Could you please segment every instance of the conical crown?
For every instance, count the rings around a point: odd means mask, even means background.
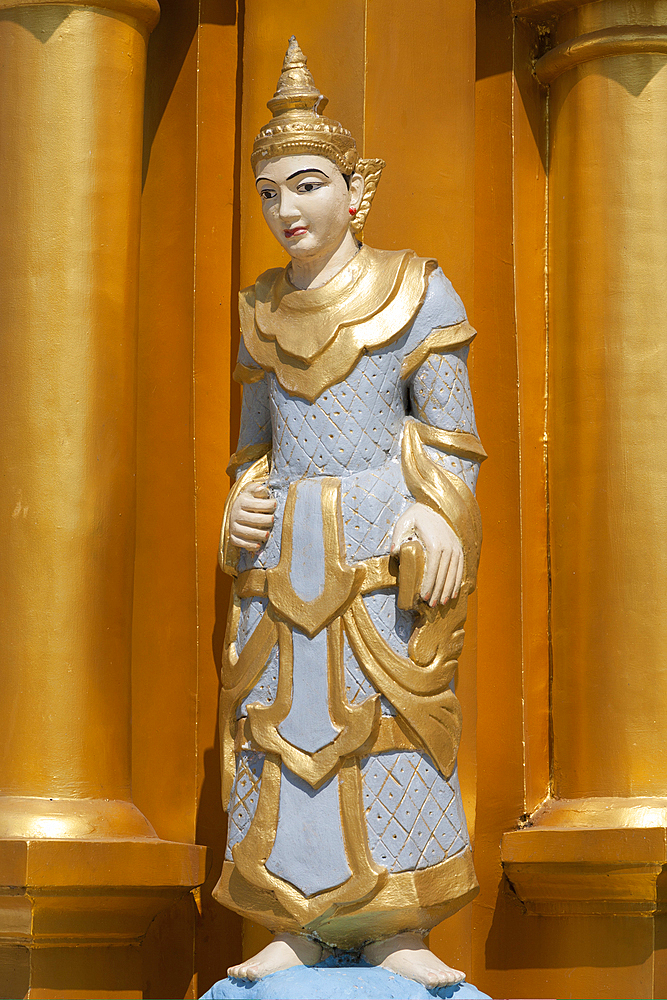
[[[284,111],[297,108],[319,112],[323,111],[328,101],[315,85],[312,75],[308,69],[306,59],[299,45],[295,36],[291,36],[285,56],[281,75],[273,98],[266,103],[274,118]]]
[[[316,86],[295,36],[291,36],[275,94],[267,105],[273,116],[271,121],[263,127],[254,142],[251,160],[253,168],[262,160],[284,155],[307,154],[322,155],[333,161],[345,175],[354,171],[358,158],[355,141],[350,132],[337,122],[324,117],[321,113],[327,103],[327,98],[322,95]]]

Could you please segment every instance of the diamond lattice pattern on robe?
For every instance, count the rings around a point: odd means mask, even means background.
[[[264,758],[263,754],[251,751],[242,751],[237,758],[237,769],[228,816],[228,842],[225,856],[227,860],[232,860],[232,847],[243,839],[248,831],[257,806],[261,782],[261,774]]]
[[[467,349],[461,351],[430,355],[415,374],[412,385],[412,397],[414,412],[427,423],[449,430],[457,430],[476,433],[473,405],[468,373],[463,354]]]
[[[467,843],[467,829],[454,787],[439,773],[425,754],[415,751],[406,751],[367,757],[362,762],[363,799],[371,853],[374,860],[392,872],[419,869],[439,863],[464,848]]]
[[[397,378],[399,363],[392,353],[364,356],[346,381],[327,390],[312,405],[299,397],[292,397],[282,389],[274,375],[270,377],[270,392],[274,400],[273,410],[275,419],[273,445],[274,472],[288,469],[290,479],[321,474],[342,476],[384,462],[394,446],[404,415],[403,391]]]

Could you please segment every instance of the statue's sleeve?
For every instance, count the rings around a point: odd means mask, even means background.
[[[233,378],[243,385],[243,393],[239,437],[236,451],[230,460],[227,470],[230,476],[235,476],[237,480],[245,472],[249,465],[267,453],[271,447],[271,426],[268,389],[266,374],[254,361],[247,352],[243,340],[241,340],[237,364]]]
[[[223,570],[231,575],[236,575],[239,551],[229,542],[230,514],[233,503],[243,488],[253,481],[264,479],[268,476],[269,460],[272,438],[268,388],[266,374],[251,358],[241,340],[238,361],[233,377],[243,385],[243,393],[238,446],[227,468],[228,474],[236,479],[228,496],[224,510],[220,544],[220,564]]]
[[[415,499],[441,514],[448,522],[461,540],[466,562],[466,579],[470,589],[474,587],[481,537],[481,521],[474,493],[479,465],[486,455],[477,434],[467,366],[468,348],[476,333],[466,319],[462,303],[440,270],[432,276],[424,306],[413,327],[415,338],[410,345],[411,349],[402,362],[402,374],[408,383],[409,413],[402,440],[402,465],[406,484]]]
[[[426,453],[432,460],[438,462],[449,472],[459,477],[474,494],[480,463],[484,456],[478,438],[467,366],[467,356],[470,348],[466,345],[455,350],[430,353],[416,371],[410,382],[410,406],[412,416],[426,427],[445,432],[441,435],[431,434],[429,444],[425,444]],[[480,450],[479,454],[473,454],[476,443]]]

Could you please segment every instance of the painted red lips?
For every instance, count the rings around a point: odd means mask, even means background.
[[[298,226],[291,229],[284,230],[285,237],[288,239],[293,237],[293,236],[306,234],[307,228],[302,226]]]

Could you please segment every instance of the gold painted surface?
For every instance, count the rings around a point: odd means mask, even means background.
[[[531,912],[546,914],[616,914],[623,913],[650,914],[665,910],[666,902],[663,872],[667,863],[667,799],[601,797],[592,799],[552,800],[536,812],[529,827],[504,833],[502,844],[503,867],[515,890]]]
[[[444,642],[438,644],[430,662],[421,665],[396,653],[377,632],[361,598],[357,598],[350,609],[344,614],[345,631],[352,650],[373,684],[394,706],[414,733],[416,744],[426,747],[439,770],[447,777],[451,775],[455,764],[461,729],[461,712],[458,700],[449,686],[457,666],[455,656],[459,655],[463,642],[463,633],[460,627],[465,620],[465,591],[463,587],[459,597],[447,611],[447,624],[442,627]]]
[[[237,724],[236,709],[240,701],[251,691],[265,667],[270,654],[278,640],[278,626],[269,610],[265,612],[240,654],[236,653],[235,639],[238,626],[238,608],[235,613],[229,613],[227,639],[224,652],[222,682],[220,694],[220,718],[222,773],[222,799],[227,810],[236,771],[234,751]],[[234,635],[234,641],[229,642],[230,635]],[[237,600],[232,596],[233,603]]]
[[[271,705],[252,704],[248,706],[248,718],[253,742],[263,751],[277,755],[292,772],[315,788],[319,788],[337,770],[342,759],[353,754],[358,757],[365,754],[374,741],[380,722],[380,700],[378,695],[366,699],[358,705],[350,705],[346,698],[343,671],[342,622],[338,620],[327,628],[327,673],[329,697],[329,712],[334,727],[339,732],[330,744],[313,753],[305,752],[292,745],[279,734],[278,727],[287,717],[292,704],[293,678],[293,649],[291,629],[282,621],[278,625],[279,661],[280,665],[277,694]]]
[[[284,618],[311,638],[329,624],[349,606],[361,589],[365,574],[363,563],[351,566],[347,563],[342,515],[341,480],[333,477],[321,477],[321,510],[322,512],[325,577],[322,593],[311,601],[304,601],[293,589],[291,579],[294,516],[298,482],[290,484],[284,511],[279,564],[274,568],[266,570],[267,591],[271,605]]]
[[[237,478],[228,495],[224,506],[219,547],[219,564],[222,570],[231,576],[236,576],[239,553],[238,548],[230,542],[230,524],[231,510],[237,497],[246,487],[252,483],[265,481],[269,474],[271,458],[271,447],[262,445],[259,450],[264,452],[242,475]],[[242,464],[243,460],[237,461],[237,452],[230,461],[229,466],[233,467]],[[250,460],[250,449],[257,446],[249,446],[245,460]]]
[[[259,382],[265,377],[265,373],[263,369],[244,365],[239,361],[234,370],[233,376],[234,380],[242,384]]]
[[[240,230],[244,235],[239,247],[241,288],[255,282],[258,274],[269,268],[288,262],[288,257],[278,246],[265,223],[249,160],[254,139],[267,119],[266,97],[274,92],[277,69],[284,55],[286,44],[292,34],[296,35],[304,52],[317,59],[317,82],[319,89],[329,97],[328,109],[334,118],[343,119],[345,127],[359,139],[359,154],[383,155],[382,149],[363,149],[364,124],[366,0],[359,3],[336,0],[322,0],[314,10],[311,0],[293,0],[287,5],[264,0],[255,0],[244,10],[243,80],[253,80],[252,86],[243,86],[239,144],[240,159],[239,180],[241,213]],[[344,74],[340,71],[342,64],[347,68]]]
[[[348,175],[352,172],[357,160],[356,143],[350,132],[339,123],[322,116],[329,99],[318,90],[296,37],[291,35],[276,90],[267,105],[273,117],[270,122],[263,126],[253,142],[251,164],[254,171],[262,161],[283,155],[306,154],[323,155],[336,164],[341,173]]]
[[[275,341],[281,352],[289,355],[292,360],[310,365],[332,342],[343,327],[355,326],[382,311],[398,293],[412,255],[408,252],[385,252],[365,247],[323,286],[305,290],[296,288],[290,281],[288,269],[274,269],[260,275],[253,288],[242,291],[242,304],[253,310],[257,331],[263,339]]]
[[[361,566],[365,571],[363,581],[358,592],[363,595],[377,590],[396,586],[399,574],[398,559],[394,556],[380,556],[369,558],[358,564],[354,564],[355,569]],[[242,598],[253,596],[266,596],[268,592],[266,570],[259,568],[245,571],[237,577],[235,586],[237,595]]]
[[[549,781],[549,682],[547,528],[545,473],[546,339],[545,306],[546,224],[545,175],[546,93],[530,72],[537,40],[531,29],[513,18],[509,0],[477,5],[477,79],[475,87],[475,212],[474,245],[475,291],[471,320],[480,332],[472,350],[471,378],[478,430],[490,457],[479,478],[477,494],[484,525],[484,547],[477,584],[477,797],[475,819],[475,867],[482,891],[472,906],[472,963],[466,966],[471,981],[492,997],[590,997],[606,987],[617,997],[614,975],[593,967],[602,957],[603,931],[569,923],[567,918],[537,920],[527,916],[503,879],[499,847],[502,834],[543,800]],[[440,947],[447,947],[449,920],[438,931]],[[628,968],[635,958],[625,944],[620,963]],[[617,973],[625,989],[633,973],[626,967]],[[464,739],[469,717],[464,704]]]
[[[161,909],[185,895],[205,878],[205,850],[201,847],[154,840],[35,840],[27,841],[0,841],[0,864],[14,891],[0,895],[0,945],[51,947],[58,945],[87,946],[136,942],[144,936],[150,922]]]
[[[197,600],[196,733],[194,780],[196,784],[188,816],[197,843],[207,845],[207,879],[188,908],[179,918],[185,927],[180,928],[173,916],[168,940],[161,929],[162,957],[157,969],[168,985],[154,984],[154,997],[165,996],[180,985],[164,976],[165,957],[185,952],[179,974],[192,954],[194,973],[192,982],[184,985],[193,998],[202,995],[236,958],[240,949],[241,920],[215,903],[211,893],[222,866],[226,822],[220,795],[220,755],[218,745],[218,673],[230,582],[216,567],[221,503],[227,486],[221,473],[235,442],[239,391],[229,377],[235,364],[238,339],[236,304],[239,285],[237,228],[239,219],[237,159],[234,154],[240,123],[239,83],[243,6],[235,0],[200,0],[194,5],[199,19],[194,77],[197,88],[196,105],[190,107],[190,125],[196,125],[196,206],[194,247],[192,388],[193,396],[193,440],[196,499],[195,507]],[[180,45],[182,36],[175,31],[172,41]],[[171,168],[178,174],[180,157]],[[171,668],[183,673],[182,662]],[[180,12],[182,0],[171,7]]]
[[[409,419],[405,425],[402,443],[402,463],[406,484],[414,497],[444,517],[459,537],[465,558],[464,581],[468,583],[471,592],[474,588],[482,537],[481,520],[478,506],[472,493],[458,477],[449,473],[429,458],[424,449],[423,444],[436,443],[438,436],[431,433],[432,429],[415,420]]]
[[[271,450],[270,443],[266,443],[250,444],[236,451],[228,463],[226,471],[230,478],[235,477],[239,467],[244,464],[249,463],[255,463],[266,455],[269,463],[268,455]],[[235,491],[235,496],[238,495],[239,491]],[[249,480],[243,480],[246,484]]]
[[[428,445],[467,459],[482,462],[488,457],[477,435],[461,431],[449,431],[425,424],[420,424],[419,436],[423,444]]]
[[[667,0],[649,0],[638,6],[630,0],[597,0],[595,3],[578,3],[575,7],[561,16],[553,27],[553,42],[557,44],[581,35],[615,26],[620,27],[639,28],[652,25],[664,28],[667,23]]]
[[[383,886],[366,901],[340,906],[334,913],[313,923],[313,933],[325,943],[339,941],[344,948],[358,948],[367,941],[369,925],[380,939],[408,930],[426,931],[470,902],[478,893],[471,852],[466,850],[438,864],[424,870],[388,874]],[[267,888],[259,888],[246,880],[235,864],[225,861],[219,889],[220,899],[227,898],[236,910],[251,918],[260,911],[270,930],[303,933],[302,925],[294,918],[286,904]]]
[[[400,717],[388,716],[380,716],[376,735],[364,748],[364,754],[375,754],[400,750],[411,750],[415,748],[415,736],[402,722]],[[238,723],[235,744],[236,753],[243,748],[258,749],[258,745],[253,741],[251,727],[247,718],[241,718]]]
[[[156,834],[151,824],[132,802],[118,799],[41,797],[31,796],[1,796],[0,801],[0,838],[36,838],[90,840],[117,836],[120,830],[126,837],[155,838]]]
[[[580,35],[549,50],[546,54],[536,61],[535,68],[536,77],[545,85],[549,85],[563,72],[590,61],[609,57],[644,53],[667,54],[667,31],[664,27],[647,25],[635,26],[631,29],[621,25],[613,25],[606,28]]]
[[[343,379],[355,365],[364,350],[377,348],[395,340],[415,316],[425,297],[429,274],[437,266],[435,261],[417,257],[409,252],[393,254],[364,247],[340,273],[319,289],[298,290],[289,285],[284,270],[272,270],[261,277],[266,281],[244,290],[240,296],[241,326],[245,345],[252,357],[264,370],[274,372],[283,388],[312,402],[329,386]],[[349,324],[345,321],[348,307],[354,320]]]
[[[375,892],[386,880],[386,869],[372,862],[366,838],[359,769],[356,761],[344,762],[338,776],[342,823],[346,852],[352,875],[341,885],[308,898],[293,886],[269,872],[265,866],[275,840],[279,806],[281,772],[278,758],[267,754],[262,772],[262,779],[258,803],[250,829],[242,841],[232,848],[234,862],[242,877],[254,887],[270,892],[298,925],[300,933],[316,933],[321,917],[334,906],[340,906],[346,903],[358,903]],[[216,891],[221,902],[231,903],[224,875]],[[243,912],[245,907],[241,898],[241,908],[235,898],[232,905]],[[259,911],[264,919],[264,909]]]
[[[43,12],[38,9],[46,5],[50,6],[63,5],[83,10],[88,9],[109,11],[113,14],[126,16],[136,20],[150,32],[158,22],[160,14],[160,8],[157,0],[78,0],[74,5],[68,0],[0,0],[0,11],[17,9],[27,7],[36,8],[32,21],[37,30],[43,29]]]
[[[363,230],[380,180],[382,172],[386,165],[385,161],[379,158],[358,158],[354,171],[364,178],[364,192],[356,214],[350,224],[350,228],[359,241],[363,240]]]
[[[418,606],[425,565],[425,549],[419,540],[402,543],[400,550],[400,561],[399,588],[397,598],[397,608],[405,610],[414,610]]]
[[[466,321],[448,327],[434,328],[421,344],[405,357],[401,369],[401,378],[406,379],[415,372],[432,352],[451,351],[470,344],[476,336],[476,330]]]
[[[667,901],[662,874],[667,864],[667,798],[643,798],[597,797],[593,798],[549,800],[532,815],[530,827],[504,832],[501,850],[504,870],[515,890],[531,912],[546,914],[653,913],[664,910]]]

